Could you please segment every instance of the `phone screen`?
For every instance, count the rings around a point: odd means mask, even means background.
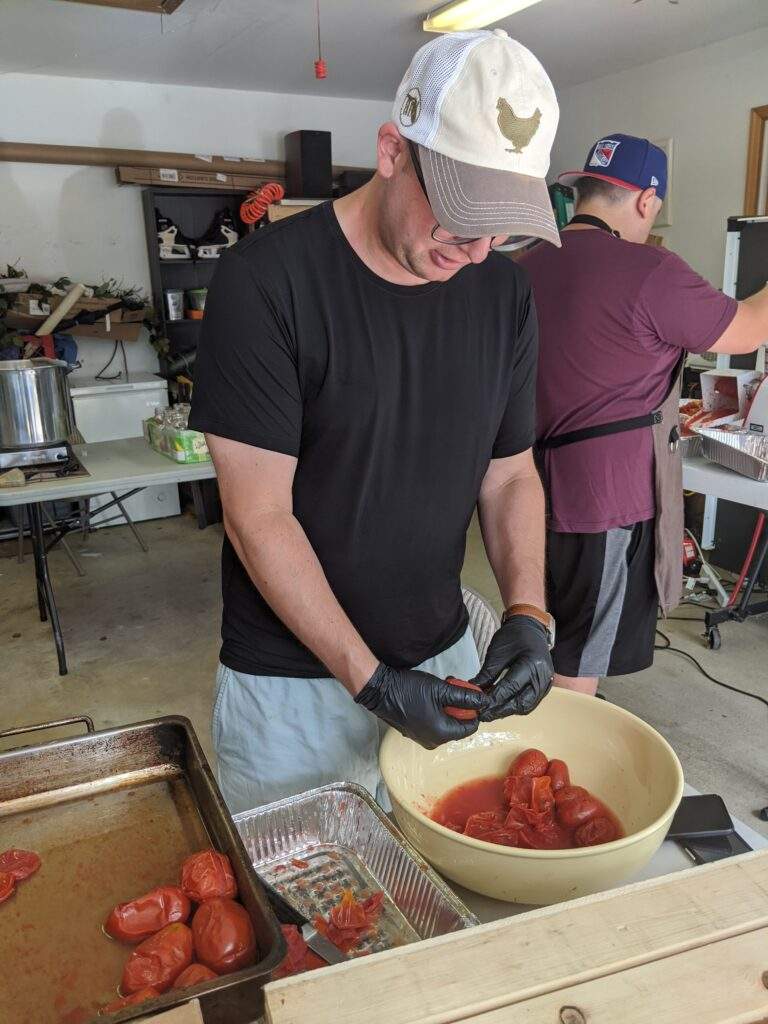
[[[724,836],[732,832],[734,828],[732,820],[721,797],[716,794],[683,797],[670,825],[667,838],[700,838]]]

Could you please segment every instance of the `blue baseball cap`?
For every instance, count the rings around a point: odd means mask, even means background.
[[[600,139],[592,147],[582,170],[565,172],[557,178],[560,183],[572,185],[583,176],[593,177],[627,189],[640,191],[655,187],[657,197],[663,200],[667,189],[667,158],[663,150],[647,139],[616,133]]]

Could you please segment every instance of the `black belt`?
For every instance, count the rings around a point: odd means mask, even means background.
[[[538,440],[536,445],[541,449],[553,449],[581,441],[598,437],[616,434],[655,425],[662,422],[662,414],[659,409],[654,412],[636,417],[601,424],[562,433]]]

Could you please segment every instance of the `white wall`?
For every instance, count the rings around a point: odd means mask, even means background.
[[[659,229],[667,244],[718,287],[722,286],[725,225],[727,216],[742,214],[749,113],[750,108],[768,103],[768,30],[761,30],[564,90],[559,95],[561,110],[560,125],[553,152],[552,175],[582,166],[590,145],[601,136],[617,131],[653,138],[674,138],[674,162],[672,186],[672,226]]]
[[[372,167],[377,126],[388,118],[391,104],[382,102],[27,75],[0,75],[0,141],[115,147],[283,159],[283,134],[301,128],[331,131],[334,163]],[[111,276],[142,287],[149,295],[149,274],[139,186],[117,186],[112,168],[12,163],[0,162],[0,266],[18,259],[36,280],[53,280],[63,274],[92,283]],[[98,370],[111,350],[111,342],[80,340],[80,349],[89,373]],[[147,342],[126,344],[130,369],[156,369],[156,359]]]

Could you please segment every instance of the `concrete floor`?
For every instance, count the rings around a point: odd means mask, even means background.
[[[219,572],[220,526],[198,531],[194,518],[184,516],[140,525],[151,551],[143,553],[126,527],[97,530],[83,545],[78,537],[71,540],[88,573],[79,579],[60,547],[51,552],[50,564],[66,642],[70,674],[59,677],[49,626],[39,622],[30,554],[20,566],[15,559],[15,544],[0,545],[0,678],[2,685],[0,729],[87,713],[100,728],[178,712],[191,719],[210,757],[210,709],[219,638]],[[606,681],[602,687],[609,699],[644,718],[667,738],[681,758],[687,781],[701,791],[721,793],[733,813],[768,835],[768,825],[755,817],[754,810],[768,803],[768,708],[711,684],[680,656],[659,653],[652,669],[631,677],[619,677]],[[723,648],[712,653],[701,644],[699,623],[671,621],[664,628],[676,645],[694,655],[712,675],[768,698],[768,617],[722,627]],[[464,580],[499,605],[499,597],[475,524],[469,538]],[[703,613],[690,605],[675,614],[696,618]],[[0,750],[22,742],[16,739],[0,741]]]

